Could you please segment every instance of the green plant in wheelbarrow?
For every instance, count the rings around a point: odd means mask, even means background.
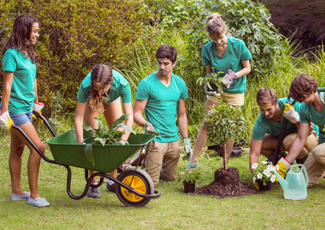
[[[204,84],[204,90],[206,94],[211,96],[216,95],[214,96],[218,95],[218,93],[222,92],[222,85],[221,87],[222,78],[219,78],[220,73],[224,73],[222,72],[215,73],[214,71],[211,71],[213,72],[204,77],[200,77],[198,78],[196,83],[200,86],[203,86]],[[229,83],[225,82],[226,86],[229,87]],[[213,69],[213,67],[211,68]]]
[[[101,144],[102,146],[109,145],[124,145],[122,144],[128,145],[128,142],[126,140],[122,140],[121,137],[122,134],[126,134],[122,131],[118,131],[118,129],[122,129],[127,131],[131,131],[133,134],[137,134],[133,131],[133,129],[128,126],[123,124],[128,116],[130,115],[128,114],[124,114],[113,123],[109,129],[105,129],[103,122],[98,118],[93,118],[97,121],[98,129],[94,129],[89,126],[84,126],[83,128],[86,133],[87,133],[87,138],[83,141],[87,144],[86,145],[84,149],[85,156],[90,163],[94,166],[95,164],[92,152],[92,145],[95,144]],[[123,141],[124,143],[120,142]]]
[[[222,145],[224,150],[223,163],[223,167],[215,172],[215,181],[223,183],[228,183],[239,182],[239,173],[238,169],[234,168],[228,169],[228,160],[231,153],[227,153],[226,146],[227,142],[230,140],[234,142],[238,141],[243,138],[247,131],[247,122],[243,116],[241,109],[236,108],[229,105],[222,101],[221,100],[218,106],[213,105],[208,113],[205,113],[205,118],[204,122],[208,135],[209,141],[213,143],[219,143],[221,147]]]

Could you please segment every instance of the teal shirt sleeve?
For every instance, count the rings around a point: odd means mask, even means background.
[[[2,67],[3,71],[14,72],[16,71],[17,67],[17,63],[15,59],[13,54],[10,52],[6,52],[3,57],[2,62]]]
[[[128,84],[123,86],[121,97],[124,104],[125,103],[130,103],[132,101],[131,96],[131,92],[130,85]]]
[[[88,99],[89,95],[89,94],[85,89],[81,83],[78,93],[78,101],[82,103],[86,103]]]
[[[142,80],[139,84],[137,89],[136,98],[138,100],[148,100],[149,98],[149,96],[150,92],[148,87],[146,83]]]
[[[300,116],[300,122],[303,123],[307,123],[309,122],[309,118],[308,120],[306,111],[307,110],[306,105],[304,102],[301,106],[299,114]]]
[[[264,127],[262,120],[261,122],[261,113],[258,117],[253,129],[253,133],[252,138],[256,140],[261,141],[263,140],[266,133],[267,133],[265,129],[265,125]]]
[[[244,42],[245,41],[241,41],[239,42],[240,60],[242,61],[246,61],[251,59],[252,57],[252,56],[248,50]]]

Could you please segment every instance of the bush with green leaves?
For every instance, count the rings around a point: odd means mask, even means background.
[[[227,154],[232,154],[226,152],[226,144],[229,139],[234,142],[238,141],[243,138],[248,130],[247,127],[247,122],[243,116],[241,109],[229,105],[222,101],[221,100],[218,106],[213,105],[208,113],[205,114],[206,117],[204,121],[208,135],[209,140],[213,143],[219,143],[223,146],[224,150],[224,158],[223,160],[224,168],[227,169]]]
[[[84,150],[85,155],[88,161],[94,165],[95,165],[92,152],[92,145],[95,144],[101,144],[102,146],[109,145],[120,145],[124,144],[121,141],[125,142],[125,144],[129,144],[126,140],[122,140],[121,137],[122,134],[126,134],[122,131],[118,131],[117,129],[122,129],[127,131],[131,131],[133,134],[137,134],[133,131],[133,129],[128,126],[123,124],[128,116],[130,115],[128,114],[124,114],[113,123],[109,128],[110,129],[105,129],[103,122],[98,118],[93,118],[97,121],[98,129],[94,129],[89,126],[84,126],[83,128],[86,133],[87,133],[87,138],[83,142],[87,143]],[[91,141],[91,143],[87,142]]]
[[[95,64],[104,63],[121,68],[127,65],[130,57],[131,45],[140,37],[143,30],[143,25],[151,17],[151,13],[147,9],[147,3],[152,0],[117,0],[113,1],[99,0],[95,1],[91,0],[61,0],[58,5],[58,1],[50,0],[31,1],[25,0],[5,0],[0,2],[0,7],[3,9],[1,14],[2,18],[1,45],[3,48],[4,43],[10,35],[15,18],[20,14],[27,13],[35,17],[39,20],[40,28],[40,36],[37,42],[36,50],[40,57],[37,69],[38,89],[39,100],[48,105],[44,108],[46,116],[50,114],[51,106],[54,102],[56,92],[59,91],[65,99],[62,104],[62,112],[75,108],[77,92],[81,82]]]

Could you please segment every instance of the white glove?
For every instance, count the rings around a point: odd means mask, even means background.
[[[283,116],[291,122],[291,123],[295,124],[300,121],[300,117],[298,113],[299,112],[296,112],[293,106],[289,104],[285,103],[284,104],[285,108],[284,111]]]
[[[5,111],[5,112],[0,115],[0,127],[6,129],[6,130],[10,130],[13,124],[14,124],[11,118],[10,118],[8,110]]]
[[[45,105],[44,103],[40,102],[36,103],[34,103],[32,108],[33,110],[34,111],[40,114],[41,115],[42,115],[41,111]],[[36,120],[37,118],[33,113],[32,116],[33,120]],[[43,120],[41,119],[40,118],[40,123],[43,124]]]
[[[156,131],[151,123],[147,122],[145,122],[144,125],[144,127],[148,134],[153,134],[157,136],[160,135],[159,132]]]

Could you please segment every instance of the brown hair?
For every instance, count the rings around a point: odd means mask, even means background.
[[[110,66],[103,64],[98,64],[93,67],[93,69],[91,73],[91,85],[89,91],[89,97],[88,101],[92,111],[96,111],[102,109],[103,103],[102,105],[103,96],[107,96],[108,90],[109,85],[113,83],[114,81],[113,72],[112,74],[112,69]],[[98,81],[101,85],[100,89],[98,91],[95,87],[95,85]]]
[[[278,100],[276,91],[273,88],[267,87],[263,88],[262,88],[258,91],[256,99],[257,104],[260,105],[270,103],[273,105],[275,105],[276,104]]]
[[[299,74],[293,81],[290,87],[289,92],[289,96],[296,100],[301,101],[310,96],[312,93],[317,91],[318,85],[317,81],[311,75],[305,74]]]
[[[177,56],[177,50],[173,46],[167,45],[163,45],[159,47],[156,53],[156,58],[168,58],[173,64],[176,60]]]
[[[218,13],[212,13],[207,19],[205,24],[205,28],[211,38],[217,38],[219,37],[221,33],[228,33],[227,27],[222,19],[220,14]]]
[[[38,56],[34,50],[34,46],[30,41],[30,39],[32,31],[32,27],[34,23],[38,23],[37,19],[27,14],[23,14],[15,19],[12,31],[9,39],[4,47],[2,51],[3,55],[8,49],[13,48],[17,50],[18,51],[26,52],[29,56],[34,63],[38,60]]]

